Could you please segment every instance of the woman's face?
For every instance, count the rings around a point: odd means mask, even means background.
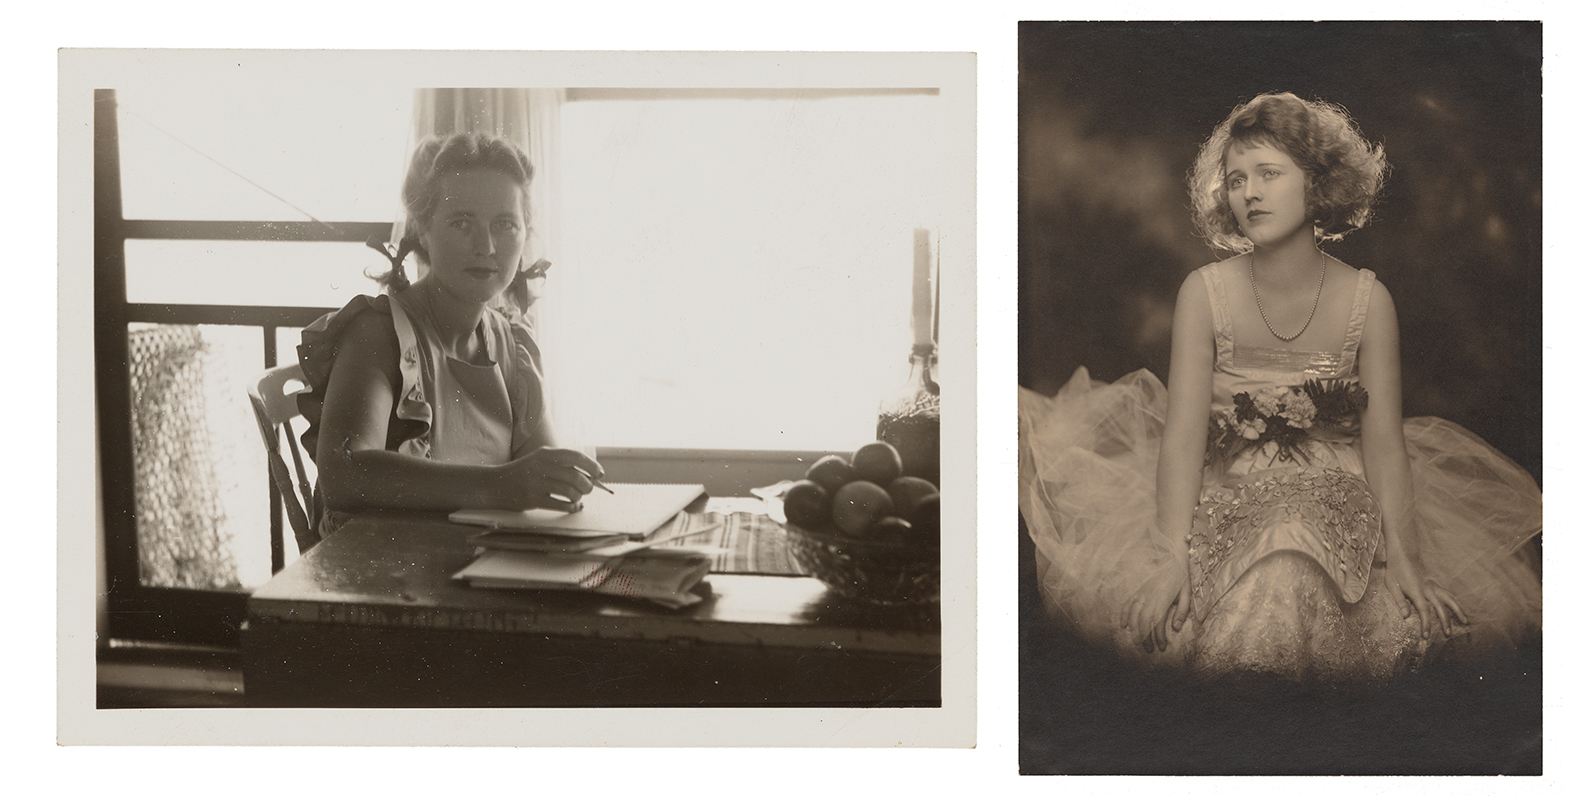
[[[491,301],[510,285],[520,265],[527,234],[524,192],[520,184],[508,175],[492,170],[471,170],[441,175],[437,188],[438,199],[426,232],[421,236],[433,277],[444,290],[466,301],[484,304]]]
[[[1306,175],[1284,151],[1266,144],[1236,142],[1229,146],[1225,160],[1225,184],[1231,209],[1242,233],[1259,247],[1281,242],[1307,226],[1308,216],[1306,204]]]

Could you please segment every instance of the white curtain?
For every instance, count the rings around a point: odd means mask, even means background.
[[[458,133],[487,133],[508,139],[524,150],[536,172],[529,191],[533,223],[524,261],[528,266],[542,258],[557,264],[564,259],[560,204],[560,176],[562,172],[560,138],[561,107],[565,101],[565,90],[553,88],[426,88],[417,90],[407,151],[407,162],[417,143],[428,137]],[[560,446],[586,447],[587,431],[566,397],[567,368],[554,360],[552,299],[530,305],[524,317],[543,353],[547,399]],[[544,296],[552,278],[534,280],[529,287],[536,299]],[[398,241],[405,233],[403,216],[395,221],[394,240]],[[526,295],[520,295],[517,306],[527,307]],[[509,313],[515,307],[500,307]]]

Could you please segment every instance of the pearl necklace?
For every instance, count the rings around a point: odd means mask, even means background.
[[[1331,257],[1323,252],[1323,266],[1316,293],[1311,309],[1304,323],[1297,332],[1290,336],[1285,336],[1273,328],[1266,315],[1262,301],[1256,286],[1254,264],[1254,253],[1253,248],[1250,253],[1250,277],[1253,293],[1262,319],[1267,328],[1275,337],[1284,342],[1290,342],[1300,337],[1312,321],[1318,305],[1324,282],[1328,261]]]

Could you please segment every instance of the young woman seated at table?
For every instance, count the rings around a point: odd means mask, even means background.
[[[303,331],[299,356],[310,389],[298,399],[310,427],[302,439],[320,467],[319,534],[324,537],[345,521],[342,513],[378,509],[446,510],[477,508],[574,510],[604,472],[596,461],[575,450],[556,448],[546,413],[538,349],[528,329],[499,312],[501,297],[525,276],[522,262],[531,218],[528,190],[534,167],[511,142],[486,135],[459,134],[423,141],[414,154],[402,188],[408,232],[399,249],[413,253],[427,271],[416,283],[408,283],[398,264],[383,278],[385,296],[359,296]]]

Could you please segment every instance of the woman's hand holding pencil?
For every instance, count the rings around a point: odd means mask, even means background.
[[[588,477],[594,487],[601,489],[610,494],[614,494],[613,490],[600,480],[604,474],[600,464],[595,471],[591,469],[586,469],[582,471]],[[576,448],[590,460],[596,463],[597,449],[595,445],[589,444],[584,444]],[[584,440],[587,436],[586,431],[581,422],[577,421],[574,424],[576,438]]]
[[[603,468],[595,460],[574,449],[545,447],[530,452],[502,466],[507,489],[522,498],[522,508],[541,508],[569,511],[579,511],[581,498],[597,487],[612,492],[601,480],[604,476]]]

